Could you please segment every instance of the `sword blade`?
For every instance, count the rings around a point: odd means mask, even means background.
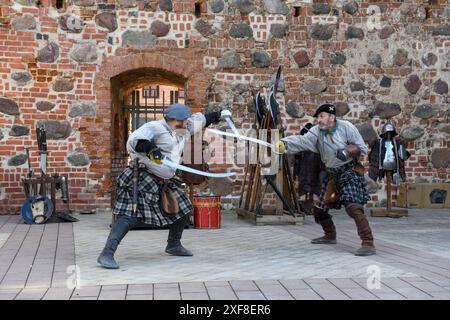
[[[47,170],[47,163],[46,154],[41,154],[40,157],[40,166],[43,173],[46,174]]]
[[[250,141],[271,148],[273,153],[279,154],[281,154],[276,151],[276,146],[272,144],[265,141],[250,137],[241,135],[239,134],[231,133],[214,129],[207,129],[207,131],[209,131],[218,135],[221,135],[233,137],[244,140]]]
[[[234,124],[231,118],[230,117],[226,117],[225,119],[227,123],[231,129],[235,134],[239,135],[239,133]]]
[[[211,173],[203,171],[198,170],[184,166],[180,164],[175,163],[165,158],[162,160],[162,164],[163,164],[170,167],[174,169],[188,172],[208,177],[217,178],[221,178],[228,177],[236,175],[236,173],[235,172],[223,173]]]

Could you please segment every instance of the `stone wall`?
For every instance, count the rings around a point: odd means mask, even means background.
[[[0,213],[17,212],[24,200],[19,179],[28,172],[24,146],[31,146],[32,167],[38,168],[35,128],[40,121],[47,125],[50,152],[49,171],[68,174],[71,180],[72,209],[79,211],[110,208],[114,130],[122,130],[112,119],[120,119],[117,92],[149,81],[145,76],[148,71],[169,82],[184,83],[186,90],[186,102],[197,111],[221,106],[231,108],[238,125],[249,128],[255,120],[250,91],[270,87],[279,64],[283,67],[281,91],[278,95],[282,108],[283,122],[289,134],[297,133],[303,124],[309,121],[316,106],[324,102],[337,102],[340,116],[355,123],[367,141],[373,140],[383,123],[389,119],[396,125],[412,156],[407,165],[408,181],[446,181],[450,176],[448,84],[450,80],[450,5],[445,1],[374,1],[190,0],[79,0],[63,1],[63,8],[56,8],[56,0],[0,0]],[[243,168],[234,167],[240,173],[234,186],[235,196],[239,189]],[[378,202],[383,190],[375,191],[372,203]],[[215,183],[215,189],[228,188],[230,184]]]

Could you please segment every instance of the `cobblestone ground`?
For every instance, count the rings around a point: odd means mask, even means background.
[[[321,230],[308,215],[303,225],[255,226],[237,217],[233,211],[224,212],[221,230],[186,229],[183,236],[183,244],[195,253],[193,257],[173,257],[164,252],[168,229],[130,231],[119,247],[115,257],[121,266],[120,270],[105,270],[95,262],[107,238],[111,217],[105,214],[79,215],[80,222],[29,226],[22,223],[20,216],[0,216],[0,299],[226,299],[450,299],[450,212],[446,210],[410,210],[410,217],[397,219],[369,217],[375,236],[378,254],[370,257],[355,257],[352,252],[360,246],[353,221],[342,211],[333,213],[338,233],[338,245],[311,245],[309,239],[321,235]]]

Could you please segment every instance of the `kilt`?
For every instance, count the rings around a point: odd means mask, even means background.
[[[352,170],[353,163],[349,163],[337,168],[327,168],[327,181],[334,178],[340,195],[338,203],[334,204],[331,206],[327,205],[324,200],[326,183],[323,185],[319,199],[318,207],[325,209],[340,209],[341,205],[345,206],[350,203],[354,203],[362,205],[365,205],[371,198],[367,191],[364,176],[360,176]]]
[[[145,223],[157,226],[162,226],[171,224],[191,212],[193,208],[191,202],[185,192],[173,182],[169,182],[168,187],[175,192],[177,201],[181,210],[176,215],[169,217],[163,215],[160,209],[159,201],[159,197],[160,184],[157,178],[151,175],[145,170],[139,170],[138,186],[137,209],[136,217],[140,219]],[[133,170],[128,166],[117,178],[117,198],[113,208],[113,214],[120,215],[134,216],[133,209]]]

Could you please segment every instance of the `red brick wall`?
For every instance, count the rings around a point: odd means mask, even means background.
[[[415,5],[392,1],[376,3],[380,11],[373,16],[367,12],[373,1],[358,1],[359,7],[355,14],[348,13],[339,2],[328,1],[330,11],[309,1],[300,1],[288,5],[286,14],[270,14],[261,0],[253,1],[255,5],[251,14],[241,14],[246,8],[225,3],[223,11],[214,13],[209,1],[173,1],[173,11],[160,11],[161,1],[128,1],[124,0],[94,1],[91,7],[88,0],[66,2],[65,8],[56,11],[51,1],[41,1],[41,6],[24,6],[12,1],[0,0],[0,98],[7,99],[0,111],[0,214],[18,212],[24,200],[19,179],[27,173],[27,163],[11,165],[11,159],[25,152],[23,146],[30,146],[32,167],[37,170],[38,160],[35,130],[38,120],[68,121],[72,130],[68,137],[49,141],[49,173],[67,173],[71,180],[72,208],[77,211],[110,208],[111,202],[114,115],[118,112],[112,90],[127,90],[133,85],[142,84],[142,70],[152,70],[169,81],[179,81],[185,84],[187,96],[186,103],[198,111],[215,104],[231,108],[237,125],[244,127],[254,122],[254,115],[248,107],[251,100],[250,90],[269,87],[278,66],[282,64],[285,88],[279,95],[284,123],[289,134],[298,132],[302,125],[312,120],[311,115],[317,105],[324,102],[342,102],[348,105],[350,111],[343,116],[356,124],[369,123],[376,132],[385,121],[386,114],[376,108],[376,102],[400,104],[400,112],[391,116],[399,131],[419,127],[424,132],[407,144],[412,156],[406,168],[409,182],[421,177],[442,182],[450,178],[448,165],[449,131],[448,92],[436,93],[438,79],[446,83],[450,81],[448,50],[450,46],[449,6],[445,1],[419,2]],[[161,32],[147,47],[134,39],[129,46],[124,46],[124,33],[153,30],[154,34]],[[39,53],[47,44],[47,39],[58,46],[59,54],[54,62],[37,61]],[[79,33],[62,29],[59,20],[63,15],[70,15],[84,23]],[[311,28],[316,23],[331,25],[332,35],[328,40],[318,40],[311,36]],[[95,114],[69,115],[74,104],[94,103]],[[232,36],[233,25],[241,23],[249,25],[252,33],[243,39]],[[95,45],[96,57],[92,60],[76,47],[85,41]],[[404,83],[412,75],[417,75],[422,84],[416,93],[409,92]],[[423,104],[432,104],[433,114],[419,118],[414,111]],[[74,153],[85,154],[89,162],[75,165],[66,158]],[[294,117],[284,109],[290,100],[298,105],[302,117]],[[317,85],[306,90],[305,83],[313,79],[326,82],[326,89],[315,92]],[[57,79],[73,83],[73,89],[66,91],[54,91]],[[116,29],[110,19],[105,25],[95,19],[100,13],[115,14]],[[223,58],[228,50],[239,56],[240,63],[224,63]],[[378,67],[366,61],[370,51],[380,55],[381,63]],[[266,52],[269,63],[258,64],[253,55],[257,51]],[[343,64],[331,64],[332,54],[342,52],[347,61]],[[273,23],[284,25],[287,32],[276,37],[271,27]],[[405,49],[408,55],[404,64],[394,59],[398,49]],[[360,28],[364,35],[361,39],[357,31],[351,40],[346,34],[349,26]],[[13,126],[28,126],[29,134],[14,136]],[[39,101],[48,101],[56,105],[50,110],[38,110],[37,105]],[[394,33],[388,38],[380,40],[380,34],[386,26],[392,26]],[[438,61],[426,66],[422,55],[432,52]],[[391,88],[382,88],[379,84],[383,75],[392,79]],[[170,28],[167,34],[152,25],[158,19]],[[17,112],[5,113],[10,100],[17,105]],[[195,2],[202,2],[200,18],[194,15]],[[28,74],[29,80],[20,82],[12,78],[23,77],[20,72]],[[353,87],[352,82],[361,82],[365,89],[359,91]],[[73,59],[74,52],[86,59],[80,63]],[[112,85],[111,78],[126,80]],[[27,14],[34,18],[18,23]],[[242,175],[242,167],[231,166],[237,171]],[[305,50],[308,59],[297,53]],[[239,191],[239,183],[235,183],[235,193]]]

